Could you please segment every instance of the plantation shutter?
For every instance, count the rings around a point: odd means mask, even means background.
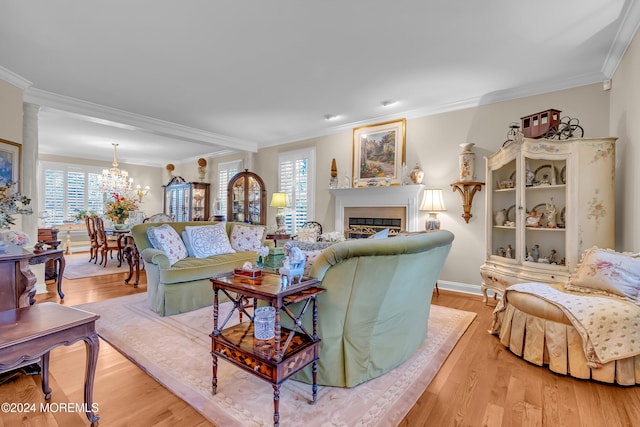
[[[307,149],[281,153],[279,157],[279,191],[287,193],[289,198],[290,206],[285,209],[285,224],[287,229],[294,233],[308,221],[312,220],[313,204],[313,199],[311,190],[312,186],[312,171],[315,153],[314,149]]]
[[[218,188],[217,199],[214,204],[214,213],[220,215],[226,215],[227,209],[227,187],[229,182],[242,168],[242,160],[237,160],[239,161],[226,162],[218,164]]]
[[[65,172],[62,170],[58,170],[46,169],[44,172],[44,187],[46,196],[45,198],[44,209],[48,215],[44,220],[45,224],[49,225],[54,224],[62,224],[66,218],[65,209]]]
[[[74,220],[76,215],[82,211],[92,211],[103,214],[103,194],[100,188],[101,174],[93,167],[86,167],[75,165],[60,164],[51,162],[43,162],[40,167],[42,184],[45,190],[41,195],[40,204],[47,215],[42,218],[45,225],[51,226]]]

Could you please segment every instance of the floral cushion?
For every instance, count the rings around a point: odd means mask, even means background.
[[[312,250],[310,251],[306,251],[304,252],[306,256],[306,262],[304,268],[304,276],[308,276],[309,271],[311,268],[316,259],[322,252],[322,250]]]
[[[298,240],[302,242],[315,242],[317,241],[319,236],[317,231],[315,229],[309,228],[300,228],[298,231]]]
[[[640,305],[640,258],[639,254],[621,253],[606,249],[600,249],[595,246],[586,251],[578,268],[566,286],[567,289],[576,291],[620,296]]]
[[[266,228],[259,226],[246,226],[239,224],[235,224],[232,230],[230,238],[231,246],[238,251],[258,251],[261,247],[265,234]]]
[[[235,250],[231,247],[228,236],[226,232],[226,223],[222,222],[215,225],[197,226],[185,226],[185,230],[194,256],[197,258],[204,258],[215,255],[235,253]]]
[[[153,248],[163,251],[168,258],[171,265],[175,264],[178,261],[187,257],[188,255],[187,250],[182,240],[176,230],[168,224],[155,227],[150,227],[147,231],[147,235]]]

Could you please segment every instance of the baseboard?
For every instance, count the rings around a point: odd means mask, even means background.
[[[457,282],[448,281],[442,280],[438,280],[438,285],[439,289],[449,290],[450,291],[481,296],[483,296],[479,285],[475,285]]]

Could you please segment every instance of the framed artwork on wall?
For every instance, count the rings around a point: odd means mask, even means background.
[[[391,121],[373,125],[355,128],[353,132],[353,164],[352,179],[353,187],[358,187],[388,185],[400,185],[402,178],[402,168],[405,158],[405,119]]]
[[[0,139],[0,185],[4,185],[11,182],[18,183],[18,188],[15,190],[19,191],[20,170],[21,160],[21,145],[4,139]]]

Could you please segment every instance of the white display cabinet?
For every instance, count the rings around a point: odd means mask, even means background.
[[[524,138],[522,143],[513,142],[486,158],[486,259],[480,270],[483,281],[482,290],[486,302],[487,290],[502,294],[507,286],[520,282],[566,283],[584,251],[593,246],[614,248],[614,205],[615,138],[553,140]]]

